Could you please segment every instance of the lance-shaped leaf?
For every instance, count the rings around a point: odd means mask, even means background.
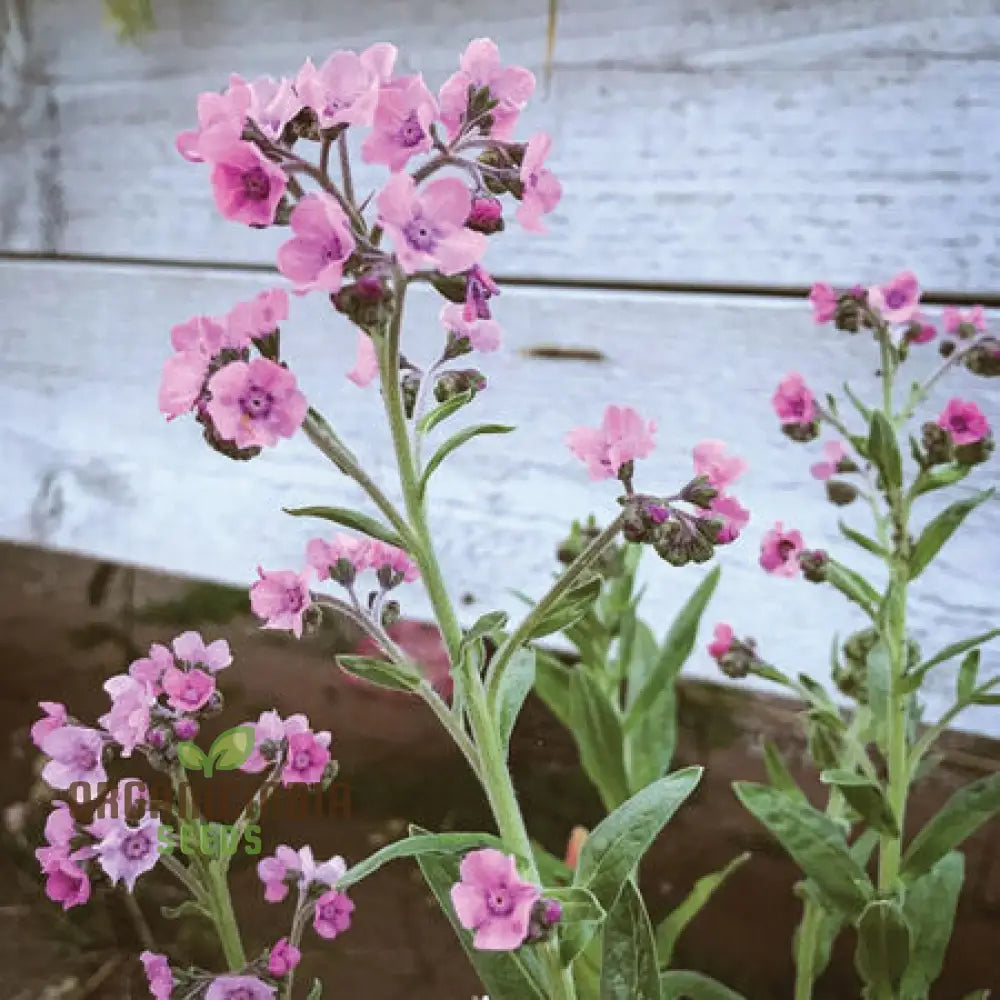
[[[743,996],[707,976],[696,972],[680,970],[672,970],[661,974],[662,1000],[744,1000]]]
[[[889,900],[875,900],[867,905],[858,922],[858,939],[855,958],[856,969],[869,986],[873,997],[896,996],[896,991],[910,961],[911,943],[910,929],[898,904]]]
[[[990,488],[953,503],[934,518],[924,529],[914,545],[909,558],[909,579],[916,579],[935,557],[942,547],[960,526],[971,512],[994,495],[995,490]]]
[[[928,492],[952,485],[962,480],[969,474],[970,466],[955,463],[922,470],[910,491],[911,498],[915,498]]]
[[[371,517],[360,512],[347,508],[328,506],[308,506],[297,508],[283,508],[287,514],[298,517],[314,517],[333,522],[360,532],[365,535],[382,541],[405,550],[407,546],[394,530]]]
[[[582,766],[588,777],[597,788],[606,809],[613,809],[629,797],[628,781],[624,768],[622,734],[619,714],[611,699],[613,695],[605,690],[591,674],[588,668],[581,664],[570,676],[570,707],[571,729],[578,747]]]
[[[506,627],[509,617],[507,613],[502,611],[493,611],[480,616],[464,634],[463,641],[469,642],[490,636]]]
[[[865,776],[854,772],[838,769],[823,771],[819,778],[823,783],[837,788],[851,807],[874,829],[893,837],[898,836],[898,826],[889,803],[880,787]]]
[[[583,583],[573,588],[552,608],[540,619],[533,624],[528,639],[539,638],[567,628],[584,615],[601,592],[602,582],[601,578],[595,575]]]
[[[558,933],[559,937],[560,957],[563,965],[568,967],[583,950],[598,931],[606,915],[604,910],[590,891],[580,886],[564,886],[542,889],[542,897],[557,901],[561,908]]]
[[[521,648],[512,656],[499,680],[495,697],[495,702],[492,707],[503,746],[507,746],[516,721],[528,694],[534,685],[536,666],[536,654],[533,649]]]
[[[980,634],[949,644],[933,656],[919,665],[916,669],[906,676],[906,690],[916,690],[929,670],[938,665],[977,647],[991,640],[1000,636],[1000,628],[994,628]]]
[[[336,657],[336,661],[343,671],[385,689],[408,692],[414,692],[420,687],[421,677],[415,666],[409,662],[401,664],[388,660],[380,660],[367,657],[341,654]]]
[[[418,422],[417,427],[419,432],[425,434],[470,402],[474,395],[473,390],[467,390],[452,397],[425,414]]]
[[[801,801],[807,801],[805,794],[795,781],[776,745],[772,741],[766,740],[763,747],[765,769],[771,784],[774,788],[787,794]]]
[[[474,437],[484,435],[506,434],[514,430],[513,426],[497,424],[478,424],[464,428],[446,440],[435,452],[427,463],[420,480],[418,487],[419,497],[424,497],[430,478],[434,472],[449,455]]]
[[[901,458],[895,433],[885,414],[880,411],[872,412],[867,445],[867,457],[875,463],[887,485],[892,488],[899,488],[902,483],[902,467]]]
[[[632,882],[628,881],[624,885],[615,905],[609,913],[603,927],[600,1000],[662,1000],[655,943],[651,923],[641,896]]]
[[[876,541],[868,536],[852,528],[841,520],[838,523],[839,529],[845,537],[867,551],[881,558],[885,558],[887,554],[887,550]]]
[[[829,559],[824,568],[824,578],[826,582],[833,586],[850,600],[856,603],[872,618],[876,618],[880,596],[873,586],[858,573],[834,559]]]

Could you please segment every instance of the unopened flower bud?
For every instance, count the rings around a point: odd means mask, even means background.
[[[953,447],[951,438],[947,431],[934,422],[926,422],[922,427],[922,441],[927,467],[951,462],[953,455]]]
[[[307,606],[303,613],[303,631],[305,635],[314,635],[319,632],[322,626],[323,616],[323,610],[321,605],[314,602]]]
[[[438,402],[442,403],[465,393],[469,393],[474,397],[476,393],[486,388],[487,380],[482,373],[474,369],[462,369],[458,370],[447,371],[438,377],[434,387],[434,395]]]
[[[790,439],[798,443],[807,443],[815,439],[819,433],[819,421],[815,420],[808,423],[801,422],[797,423],[782,423],[781,428],[782,432]]]
[[[837,506],[846,506],[852,503],[858,497],[858,489],[852,484],[843,480],[828,479],[826,482],[826,492],[828,500],[833,504]]]
[[[401,378],[400,385],[404,411],[407,419],[412,419],[414,412],[420,384],[421,382],[421,376],[417,373],[413,371],[406,371]]]
[[[150,729],[146,737],[146,741],[150,747],[159,750],[166,746],[171,737],[171,731],[164,727],[157,726]]]
[[[994,436],[990,433],[979,440],[965,445],[955,445],[954,450],[954,456],[956,461],[964,465],[969,466],[980,464],[986,461],[995,450]]]
[[[681,492],[681,499],[701,509],[710,509],[711,503],[718,495],[718,490],[712,486],[707,476],[702,475],[695,478],[688,483]]]
[[[319,141],[320,135],[316,113],[312,108],[304,107],[287,123],[282,134],[282,140],[283,144],[290,146],[298,139],[304,139],[312,141]]]
[[[208,700],[201,710],[203,717],[210,717],[218,714],[224,709],[224,697],[219,690],[213,691]]]
[[[393,295],[390,287],[378,274],[368,273],[362,275],[352,283],[346,284],[330,296],[331,301],[337,311],[345,315],[358,327],[371,335],[377,334],[387,323],[393,307]]]
[[[467,228],[488,235],[501,231],[504,227],[504,222],[502,214],[502,205],[497,197],[478,197],[473,200],[470,212],[465,224]]]
[[[725,676],[735,680],[742,679],[748,675],[757,659],[753,640],[737,641],[732,643],[728,651],[717,657],[717,663],[720,670]]]
[[[659,526],[653,534],[653,545],[658,555],[672,565],[679,566],[686,565],[690,560],[685,538],[686,531],[677,519],[670,519]]]
[[[844,332],[857,333],[863,326],[868,325],[865,308],[865,301],[852,291],[842,293],[838,300],[834,317],[834,324],[836,328]]]
[[[799,556],[799,564],[807,581],[815,583],[823,583],[826,578],[826,567],[829,562],[829,557],[825,550],[803,550]]]
[[[319,783],[322,791],[327,791],[335,779],[339,772],[339,762],[336,760],[330,760],[326,765]]]
[[[466,297],[468,279],[465,274],[449,275],[443,275],[435,271],[430,277],[431,284],[442,296],[453,303],[464,304]]]
[[[188,741],[195,739],[199,731],[199,726],[197,721],[193,719],[184,717],[176,720],[173,727],[174,732],[179,740]]]
[[[725,526],[725,522],[721,518],[711,517],[700,517],[694,523],[699,535],[713,547],[718,544],[719,536]]]
[[[262,758],[269,763],[278,760],[284,749],[284,741],[269,739],[263,741],[260,745],[258,749]]]
[[[963,363],[967,370],[976,375],[984,377],[995,377],[1000,376],[1000,340],[991,336],[984,338],[969,350],[963,359]]]
[[[634,543],[641,543],[647,540],[648,528],[644,520],[639,511],[634,508],[630,508],[624,515],[622,529],[623,535],[627,541]]]
[[[284,195],[276,207],[272,225],[285,226],[289,225],[292,212],[296,203]]]
[[[557,901],[543,896],[534,903],[530,914],[528,932],[526,940],[531,943],[535,943],[550,939],[554,928],[560,921],[562,917],[562,905]]]
[[[384,628],[388,628],[395,624],[399,619],[401,614],[400,606],[397,601],[389,601],[384,604],[381,614],[381,623]]]
[[[944,358],[950,357],[956,350],[956,345],[954,341],[946,339],[942,339],[939,344],[938,347],[939,354]]]
[[[470,337],[458,335],[455,331],[449,331],[444,352],[443,351],[442,360],[447,361],[453,360],[466,354],[471,353],[472,349]]]

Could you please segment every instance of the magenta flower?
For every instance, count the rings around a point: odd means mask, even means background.
[[[197,103],[198,129],[181,132],[176,138],[174,145],[183,157],[191,162],[202,162],[209,158],[202,149],[203,143],[209,150],[239,140],[250,103],[250,91],[244,84],[229,88],[224,94],[213,92],[204,92],[199,95]]]
[[[223,975],[217,977],[212,981],[204,995],[204,1000],[273,1000],[276,988],[265,983],[257,977],[244,975]]]
[[[299,202],[291,214],[290,223],[294,236],[279,248],[277,256],[278,270],[294,283],[295,291],[301,294],[315,290],[335,292],[341,288],[344,264],[355,248],[356,243],[347,216],[333,197],[325,193],[307,195]]]
[[[134,891],[135,883],[139,876],[152,869],[159,859],[158,843],[159,817],[147,814],[134,826],[123,820],[118,820],[97,846],[98,863],[114,885],[121,880],[130,892]]]
[[[463,182],[453,177],[437,179],[419,190],[409,174],[397,174],[388,181],[377,197],[379,220],[391,240],[401,267],[409,275],[422,268],[434,268],[445,274],[453,274],[470,269],[483,256],[488,238],[463,226],[471,205],[471,195]]]
[[[773,575],[788,577],[794,576],[800,571],[799,558],[805,546],[800,532],[794,530],[785,532],[780,521],[763,537],[759,562],[764,570]]]
[[[148,656],[135,660],[130,664],[128,672],[129,676],[143,684],[151,695],[158,696],[162,691],[162,677],[167,669],[175,666],[174,656],[168,648],[160,644],[154,643],[150,648]]]
[[[539,888],[521,879],[517,872],[515,858],[492,848],[472,851],[464,857],[460,866],[461,881],[452,886],[451,899],[461,926],[474,932],[473,944],[479,950],[512,951],[519,947],[527,936],[531,909],[541,894]]]
[[[90,882],[86,872],[73,861],[67,858],[55,862],[43,869],[46,879],[45,893],[48,899],[61,904],[64,910],[86,903],[89,899],[91,890]]]
[[[405,551],[394,546],[376,539],[368,539],[365,545],[364,554],[364,562],[370,568],[380,573],[385,572],[399,577],[401,582],[414,582],[419,576],[418,567]]]
[[[289,888],[285,880],[288,874],[288,868],[276,857],[266,857],[259,861],[257,867],[257,874],[265,888],[265,901],[272,903],[282,902],[287,895]]]
[[[109,678],[104,685],[104,689],[112,698],[111,710],[97,721],[120,747],[122,756],[129,757],[135,748],[146,740],[150,724],[150,707],[155,703],[156,697],[144,682],[128,674],[120,674]]]
[[[235,334],[228,319],[224,322],[210,316],[197,316],[171,329],[171,341],[176,353],[165,362],[159,392],[159,408],[170,420],[192,410],[202,399],[210,365],[223,349],[230,348],[238,350],[250,344],[250,336],[240,337]]]
[[[282,978],[298,965],[301,959],[301,951],[289,942],[288,937],[283,937],[271,948],[268,959],[268,970],[271,975],[277,978]]]
[[[309,572],[297,574],[293,571],[264,571],[258,566],[259,579],[250,588],[251,608],[257,616],[266,619],[263,628],[289,630],[298,638],[302,638],[303,616],[311,601],[308,584]]]
[[[709,510],[699,511],[699,517],[712,517],[722,520],[723,525],[716,539],[717,543],[722,545],[731,543],[736,540],[744,527],[750,522],[750,512],[739,503],[736,498],[730,495],[720,494],[711,500]]]
[[[348,372],[346,377],[356,385],[362,388],[367,387],[378,375],[379,370],[376,350],[373,340],[365,333],[359,330],[355,363],[352,370]]]
[[[181,712],[194,712],[202,708],[209,700],[217,688],[213,676],[199,669],[182,670],[171,666],[165,673],[163,679],[163,689],[167,697],[168,705]]]
[[[262,756],[260,748],[265,742],[280,743],[293,734],[310,731],[308,718],[300,713],[294,714],[283,721],[276,711],[270,710],[262,713],[256,723],[250,722],[255,728],[254,751],[245,763],[239,769],[248,773],[259,773],[269,766],[269,761]],[[324,731],[320,735],[329,744],[330,739],[329,734]]]
[[[500,295],[500,289],[490,274],[477,264],[470,269],[466,277],[467,281],[463,317],[467,323],[478,319],[491,319],[491,314],[488,301],[491,297]]]
[[[517,66],[501,66],[497,44],[488,38],[479,38],[470,42],[460,59],[460,70],[451,76],[442,86],[439,94],[441,118],[451,139],[457,135],[467,118],[469,90],[477,91],[487,87],[491,98],[499,103],[488,113],[492,123],[489,128],[481,125],[481,131],[499,139],[509,139],[514,129],[518,115],[532,95],[536,80],[530,70]]]
[[[308,406],[305,396],[300,392],[294,375],[281,365],[264,358],[256,358],[250,362],[236,361],[222,367],[208,381],[208,391],[211,397],[207,405],[207,411],[219,436],[243,448],[251,446],[274,446],[280,437],[291,437],[303,422]]]
[[[368,541],[345,533],[337,533],[330,541],[314,537],[307,543],[306,552],[307,563],[315,570],[319,580],[348,577],[352,580],[355,573],[362,572],[367,568]],[[348,564],[346,570],[339,565],[342,561]]]
[[[500,231],[503,227],[502,204],[497,197],[474,197],[466,223],[469,228],[488,235]]]
[[[496,351],[500,347],[502,330],[498,322],[491,319],[474,318],[470,321],[465,318],[465,307],[457,303],[448,303],[443,306],[439,317],[444,328],[459,339],[467,339],[472,349],[485,353]]]
[[[548,230],[541,221],[540,217],[553,211],[561,199],[562,189],[560,182],[543,164],[551,148],[551,137],[543,132],[537,132],[529,139],[521,164],[520,177],[523,187],[521,201],[514,216],[526,230],[544,234]]]
[[[748,468],[746,461],[739,457],[726,454],[726,444],[719,440],[705,440],[694,447],[693,456],[696,476],[706,476],[711,486],[720,492],[737,480]]]
[[[233,659],[228,642],[223,639],[216,640],[206,645],[200,634],[193,631],[186,631],[174,639],[172,645],[173,651],[178,661],[193,666],[203,666],[209,673],[213,674],[232,665]]]
[[[317,934],[326,939],[333,939],[350,928],[351,922],[351,915],[356,906],[345,893],[331,890],[319,897],[315,906],[313,926]]]
[[[363,142],[361,154],[365,163],[385,164],[393,172],[401,171],[411,157],[428,151],[432,146],[430,127],[437,115],[436,101],[419,74],[393,81],[380,87],[373,123],[373,130]]]
[[[289,79],[283,78],[276,80],[269,76],[261,76],[248,83],[234,73],[231,77],[231,87],[235,88],[241,85],[247,88],[249,95],[249,104],[246,116],[253,121],[268,139],[276,142],[280,139],[286,125],[302,109],[304,102]]]
[[[336,51],[317,69],[308,58],[296,77],[295,88],[305,104],[315,112],[319,127],[325,129],[340,125],[372,126],[379,97],[380,84],[389,82],[397,55],[395,47],[387,43],[380,43],[367,49],[359,55],[352,51]]]
[[[265,290],[252,299],[237,303],[227,315],[225,320],[227,346],[237,350],[250,346],[253,340],[264,337],[273,332],[281,322],[287,319],[289,311],[289,302],[287,293],[283,288]]]
[[[278,166],[263,156],[252,143],[241,141],[234,141],[218,149],[213,149],[211,182],[217,207],[225,218],[255,226],[269,226],[274,220],[275,212],[287,186],[287,178]]]
[[[784,376],[772,397],[772,405],[782,424],[812,423],[817,417],[816,399],[800,374],[794,372]]]
[[[838,301],[838,296],[832,286],[826,283],[816,283],[812,286],[809,296],[809,300],[812,305],[814,322],[818,324],[826,324],[835,318]]]
[[[985,416],[974,402],[951,398],[937,420],[937,425],[947,431],[954,444],[959,446],[976,443],[986,437],[990,432],[989,424]]]
[[[937,335],[937,331],[933,325],[924,321],[918,316],[909,326],[906,330],[906,342],[914,344],[923,344],[933,341]]]
[[[822,452],[825,460],[814,464],[810,468],[811,475],[818,480],[828,480],[837,473],[839,464],[848,457],[847,448],[840,440],[823,443]]]
[[[868,304],[874,310],[888,323],[906,323],[912,321],[917,315],[919,310],[920,290],[918,280],[912,272],[907,271],[897,274],[888,284],[871,286],[868,290]]]
[[[324,742],[321,734],[315,734],[308,731],[293,734],[288,737],[288,751],[281,777],[282,785],[286,787],[298,783],[315,784],[321,781],[325,769],[332,756],[328,748],[329,738]]]
[[[33,744],[40,749],[43,741],[49,734],[66,725],[67,721],[67,710],[63,704],[54,702],[40,702],[39,706],[45,713],[44,717],[35,722],[31,728],[30,734]]]
[[[707,648],[709,655],[718,660],[727,653],[728,653],[733,644],[734,634],[732,627],[725,623],[720,623],[715,625],[714,630],[714,638],[712,642],[708,644]]]
[[[600,480],[616,476],[623,465],[637,458],[645,458],[651,453],[655,445],[653,435],[656,429],[655,421],[647,422],[631,407],[607,406],[600,428],[579,427],[572,430],[565,437],[566,444],[575,455],[587,464],[591,480]]]
[[[294,875],[299,886],[303,891],[316,883],[332,888],[346,871],[346,863],[341,856],[335,856],[324,862],[318,863],[314,859],[311,848],[307,845],[297,851],[287,845],[279,845],[276,849],[274,859],[285,871],[285,877]]]
[[[169,1000],[174,986],[174,980],[166,956],[146,950],[142,952],[139,957],[144,969],[150,993],[155,1000]]]
[[[75,782],[85,782],[94,786],[108,780],[102,761],[104,739],[101,733],[95,729],[74,725],[64,725],[50,732],[42,741],[40,750],[50,758],[42,770],[42,779],[53,788],[65,790]]]
[[[958,334],[963,326],[970,328],[970,331],[975,331],[981,333],[986,331],[987,324],[983,305],[976,305],[966,310],[950,306],[944,308],[942,312],[942,320],[945,331],[952,335]]]

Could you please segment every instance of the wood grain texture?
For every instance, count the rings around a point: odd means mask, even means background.
[[[760,536],[778,518],[801,528],[810,547],[826,547],[860,569],[871,567],[837,536],[836,515],[807,471],[820,446],[794,446],[779,433],[768,399],[785,369],[799,368],[818,392],[850,378],[869,390],[876,357],[871,341],[814,328],[802,302],[728,297],[510,289],[496,311],[507,331],[503,352],[481,359],[492,386],[469,407],[467,420],[516,423],[516,434],[472,442],[445,463],[430,486],[432,516],[452,594],[473,597],[461,610],[468,620],[496,606],[521,614],[513,589],[539,594],[554,566],[553,552],[571,520],[593,512],[607,520],[616,509],[614,484],[593,484],[561,442],[568,427],[597,421],[606,402],[632,403],[659,423],[659,448],[639,469],[638,488],[671,491],[691,475],[690,449],[703,438],[721,437],[750,460],[750,470],[736,491],[754,515],[744,539],[723,552],[724,578],[705,627],[721,619],[758,638],[766,656],[787,667],[825,676],[830,636],[860,626],[859,619],[824,588],[766,577],[755,563]],[[0,300],[17,301],[30,288],[31,309],[4,313],[0,325],[0,435],[5,444],[0,537],[237,583],[249,583],[258,564],[270,569],[301,565],[304,541],[327,526],[282,515],[281,506],[359,502],[359,491],[335,472],[301,436],[248,463],[232,463],[204,447],[194,422],[164,423],[155,408],[159,370],[168,352],[167,324],[196,312],[219,312],[264,286],[251,276],[202,270],[92,265],[7,263],[0,268]],[[375,390],[360,391],[343,377],[353,362],[354,336],[320,295],[297,300],[282,337],[285,354],[308,396],[392,494],[391,455]],[[913,586],[912,616],[927,650],[999,623],[1000,502],[977,510],[934,567]],[[661,632],[704,570],[674,570],[650,554],[643,565],[649,588],[643,611]],[[406,326],[405,349],[418,363],[430,359],[441,344],[434,297],[415,289]],[[979,402],[997,426],[1000,414],[993,385],[960,372],[933,402],[955,393]],[[530,356],[539,344],[598,351],[602,361],[554,361]],[[931,714],[944,706],[953,680],[942,667],[929,700]],[[971,727],[1000,734],[996,709],[966,717]],[[403,594],[404,613],[420,616],[429,611],[416,586]],[[995,461],[960,489],[1000,482]],[[937,360],[933,348],[912,361],[915,376]],[[713,666],[699,649],[695,669],[713,676]],[[918,518],[929,517],[941,501],[922,500]],[[867,529],[863,510],[849,509],[847,520]],[[997,652],[986,652],[984,670],[1000,669]]]
[[[514,233],[491,252],[490,264],[502,274],[657,283],[799,285],[821,278],[853,284],[911,265],[931,288],[994,292],[1000,282],[1000,20],[994,0],[796,0],[710,0],[696,5],[662,0],[568,0],[562,5],[551,87],[525,115],[523,135],[540,126],[555,135],[554,167],[565,183],[565,200],[551,219],[554,238],[542,241]],[[344,7],[319,0],[163,0],[155,6],[160,28],[139,49],[118,45],[99,18],[97,0],[20,0],[30,4],[36,65],[32,102],[48,112],[26,117],[0,140],[0,169],[22,186],[45,165],[44,200],[30,199],[5,221],[3,248],[179,260],[271,261],[277,234],[252,236],[215,216],[205,168],[187,164],[173,152],[173,134],[193,124],[196,93],[223,85],[229,72],[292,74],[307,53],[318,59],[337,46],[359,47],[388,35],[402,47],[404,70],[421,70],[435,88],[451,71],[471,33],[497,37],[505,57],[542,73],[547,5],[542,1],[441,0],[431,6],[393,0]],[[368,173],[362,185],[382,183],[380,174]]]

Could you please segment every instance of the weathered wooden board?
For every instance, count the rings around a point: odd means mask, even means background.
[[[802,302],[734,297],[509,289],[496,310],[508,333],[502,353],[482,359],[492,386],[470,406],[469,419],[515,423],[518,433],[472,443],[444,464],[431,487],[433,521],[453,595],[474,597],[462,610],[469,619],[495,606],[522,612],[512,588],[539,594],[554,565],[553,550],[572,519],[593,512],[606,520],[616,509],[614,484],[593,484],[561,441],[570,426],[597,421],[606,402],[633,403],[659,422],[659,448],[639,469],[639,488],[670,490],[691,476],[690,448],[705,437],[721,437],[749,459],[751,468],[737,492],[754,514],[744,539],[724,552],[725,575],[709,621],[723,619],[756,636],[773,661],[823,677],[831,633],[858,627],[858,618],[818,586],[767,578],[755,563],[760,536],[777,518],[801,528],[810,546],[822,546],[865,566],[836,535],[836,514],[807,473],[819,446],[793,446],[779,432],[768,399],[783,371],[796,367],[819,388],[835,389],[850,376],[864,385],[876,362],[871,342],[814,328]],[[270,569],[300,565],[305,538],[325,528],[282,515],[281,506],[358,501],[358,493],[300,437],[249,463],[233,463],[205,448],[193,422],[164,423],[155,408],[159,369],[168,352],[167,324],[198,311],[218,312],[263,287],[253,276],[188,269],[8,262],[0,267],[0,300],[26,307],[5,311],[0,326],[0,437],[4,442],[0,536],[235,583],[251,581],[258,562]],[[375,389],[359,390],[343,377],[353,362],[354,335],[319,295],[297,300],[282,339],[286,355],[310,398],[391,491],[391,459]],[[1000,502],[979,510],[949,546],[936,569],[914,584],[912,610],[921,641],[931,648],[998,623]],[[660,631],[704,571],[674,570],[650,554],[644,567],[650,585],[645,611]],[[417,289],[406,330],[406,351],[416,360],[428,360],[440,343],[434,298]],[[963,373],[951,380],[950,391],[978,401],[998,425],[1000,409],[992,386]],[[551,361],[525,355],[532,346],[552,343],[601,351],[603,361]],[[995,709],[967,717],[974,728],[1000,733]],[[428,607],[415,587],[403,597],[406,614],[425,615]],[[943,669],[930,711],[943,706],[952,682]],[[933,348],[913,361],[915,374],[937,359]],[[995,464],[969,482],[1000,482]],[[698,670],[714,672],[704,652],[698,651]],[[997,653],[986,653],[985,668],[1000,669]],[[847,515],[865,526],[861,509]],[[928,514],[939,501],[923,501]]]
[[[707,0],[696,5],[662,0],[564,0],[551,85],[525,117],[525,131],[544,126],[556,139],[553,165],[565,183],[565,200],[552,219],[553,239],[538,240],[519,233],[503,240],[490,255],[500,274],[658,283],[800,285],[822,277],[850,284],[912,265],[930,288],[995,292],[1000,278],[1000,23],[996,0],[798,0]],[[543,0],[443,0],[430,6],[394,0],[347,6],[315,0],[162,0],[154,6],[160,27],[139,49],[118,45],[99,17],[99,0],[13,0],[27,12],[26,25],[8,31],[0,160],[4,184],[0,248],[178,260],[271,261],[275,241],[219,219],[212,205],[205,169],[187,164],[172,150],[173,135],[193,122],[196,93],[223,85],[229,72],[289,74],[309,55],[389,37],[400,44],[406,69],[423,71],[434,87],[446,78],[470,35],[492,34],[508,58],[542,71],[547,5]]]

